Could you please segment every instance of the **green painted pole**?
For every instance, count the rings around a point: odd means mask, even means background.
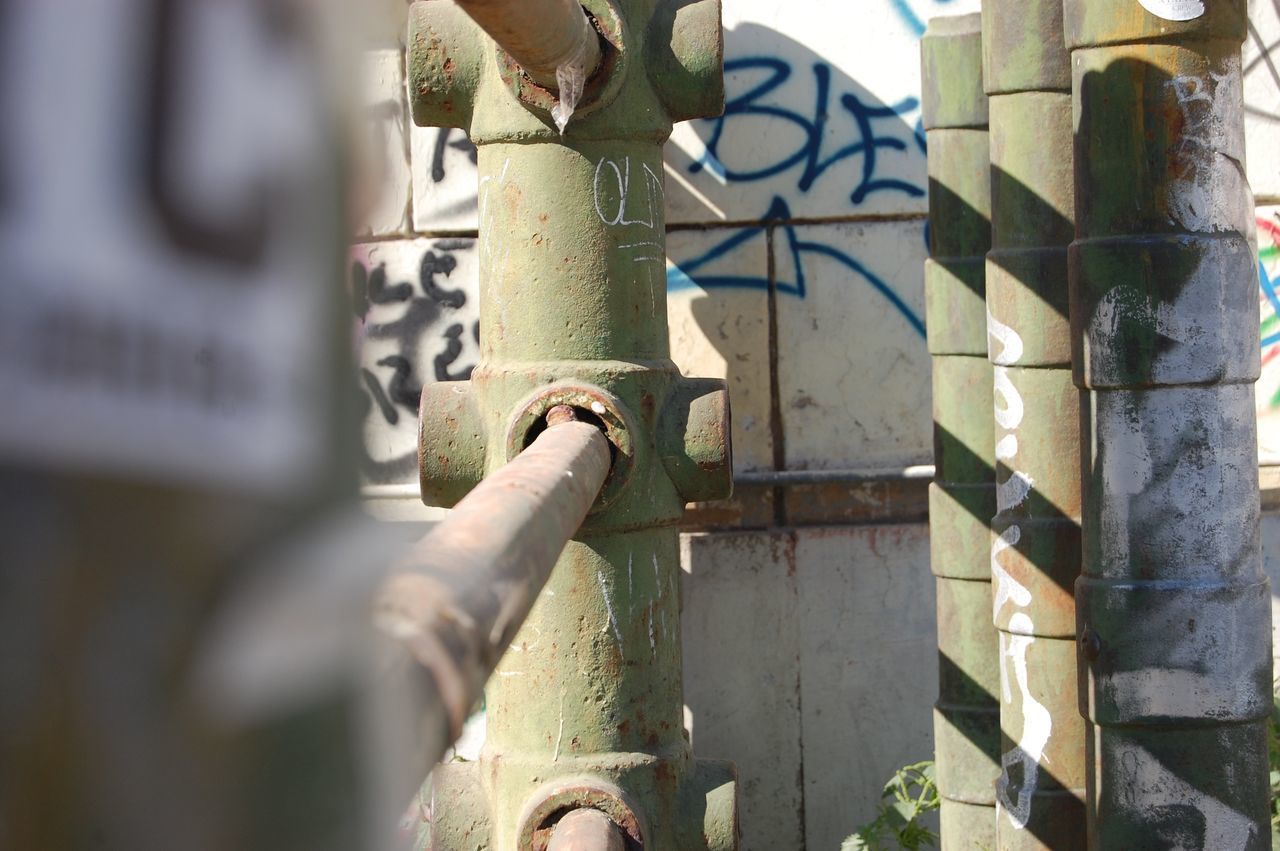
[[[928,343],[933,359],[933,396],[935,480],[930,487],[931,566],[936,578],[939,661],[939,695],[934,714],[936,776],[941,796],[941,843],[947,851],[995,846],[995,788],[999,755],[997,634],[991,622],[992,588],[989,561],[989,520],[995,510],[991,366],[987,359],[983,257],[990,244],[990,194],[986,95],[982,92],[980,19],[975,15],[932,19],[922,41],[923,109],[928,148],[931,256],[925,266]]]
[[[1245,0],[1209,2],[1066,0],[1064,29],[1072,55],[1077,237],[1071,248],[1071,312],[1077,384],[1090,392],[1083,574],[1077,585],[1081,710],[1093,724],[1088,791],[1090,848],[1270,849],[1266,719],[1271,707],[1270,596],[1260,563],[1256,430],[1253,385],[1258,376],[1256,256],[1252,240],[1252,200],[1243,171],[1244,145],[1240,48],[1247,28]]]
[[[552,115],[558,103],[452,3],[414,3],[409,34],[409,89],[417,124],[464,127],[478,148],[482,359],[467,384],[428,385],[421,407],[421,467],[424,500],[448,506],[527,445],[552,407],[567,405],[604,430],[613,454],[611,473],[583,528],[566,546],[544,590],[486,688],[488,736],[478,763],[439,766],[433,774],[433,848],[485,847],[505,851],[545,848],[554,824],[566,811],[591,807],[605,812],[637,848],[736,849],[735,772],[730,764],[693,759],[683,731],[676,525],[686,502],[724,497],[731,487],[727,399],[723,381],[682,378],[668,355],[662,145],[676,120],[716,114],[723,108],[722,43],[719,0],[588,0],[583,4],[601,35],[602,58],[562,136]]]
[[[983,7],[984,84],[990,99],[992,246],[986,265],[989,344],[994,371],[997,513],[992,521],[990,565],[994,580],[994,623],[1000,631],[1001,715],[1001,772],[997,787],[997,848],[1001,849],[1077,849],[1085,847],[1085,727],[1077,707],[1074,584],[1080,570],[1080,393],[1072,383],[1066,253],[1073,236],[1072,139],[1069,55],[1063,41],[1061,0],[986,0]]]

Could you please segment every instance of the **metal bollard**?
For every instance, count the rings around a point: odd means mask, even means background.
[[[1090,391],[1084,515],[1084,570],[1077,586],[1081,710],[1093,724],[1088,791],[1090,848],[1269,849],[1268,767],[1265,722],[1271,707],[1269,586],[1260,568],[1256,431],[1253,385],[1259,374],[1255,251],[1252,242],[1252,201],[1245,177],[1240,47],[1246,32],[1245,0],[1202,2],[1066,0],[1064,29],[1072,51],[1077,239],[1071,247],[1071,317],[1077,384]]]
[[[1001,719],[1001,772],[997,787],[997,849],[1074,849],[1085,847],[1085,724],[1077,709],[1074,583],[1080,571],[1080,393],[1072,383],[1066,254],[1073,235],[1071,84],[1069,56],[1062,38],[1062,0],[986,0],[983,7],[984,82],[990,101],[992,244],[986,267],[989,344],[995,384],[997,513],[992,522],[990,564],[994,579],[994,622],[1000,633]]]
[[[943,850],[995,846],[994,788],[999,757],[997,634],[991,622],[990,519],[995,509],[991,366],[987,359],[983,256],[990,245],[990,194],[986,96],[982,90],[979,15],[932,19],[922,40],[923,111],[928,144],[931,257],[926,262],[926,301],[929,350],[933,356],[933,395],[935,480],[930,487],[931,566],[936,580],[939,660],[939,695],[934,714],[936,776],[941,798],[941,839]]]
[[[723,104],[721,11],[717,0],[588,0],[583,4],[601,37],[602,58],[562,136],[555,123],[556,96],[533,80],[452,3],[420,2],[411,7],[408,78],[416,123],[465,128],[478,148],[482,359],[467,384],[427,385],[420,410],[423,499],[449,505],[527,444],[549,408],[565,404],[604,430],[614,456],[610,475],[580,534],[569,542],[527,621],[487,685],[488,736],[478,763],[439,765],[433,775],[433,848],[487,847],[502,851],[546,847],[557,819],[567,810],[593,808],[604,812],[627,835],[628,848],[736,849],[735,780],[731,764],[693,759],[683,730],[676,525],[686,502],[723,497],[731,486],[726,390],[722,381],[682,378],[670,359],[667,323],[662,145],[674,121],[717,113]]]

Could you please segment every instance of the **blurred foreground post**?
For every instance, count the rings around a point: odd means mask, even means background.
[[[393,822],[407,801],[384,803],[372,797],[356,674],[324,639],[323,618],[293,622],[282,609],[275,616],[300,652],[275,667],[273,706],[248,718],[230,719],[195,682],[220,605],[238,583],[264,571],[275,553],[310,542],[313,569],[328,561],[357,574],[390,555],[374,538],[354,539],[356,434],[351,425],[350,313],[340,293],[345,232],[338,138],[341,99],[329,84],[347,74],[340,56],[321,51],[323,3],[295,7],[244,0],[93,3],[45,0],[5,4],[2,16],[5,120],[0,130],[0,397],[0,799],[0,847],[15,849],[348,849],[372,846],[372,830]],[[306,597],[316,589],[306,580],[292,586],[289,598]],[[257,646],[249,658],[264,662],[280,648]],[[367,625],[367,596],[349,601]]]

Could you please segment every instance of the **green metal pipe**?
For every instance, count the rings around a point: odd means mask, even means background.
[[[982,92],[980,18],[976,15],[932,19],[921,42],[924,120],[928,145],[931,256],[925,266],[928,343],[933,359],[933,396],[935,480],[930,486],[931,567],[936,579],[939,661],[939,695],[934,714],[936,776],[941,796],[941,843],[946,851],[995,846],[995,786],[999,759],[997,634],[991,622],[992,588],[989,561],[989,521],[995,509],[991,366],[987,359],[983,257],[990,244],[990,194],[986,95]]]
[[[1270,598],[1260,562],[1256,432],[1253,385],[1258,376],[1256,260],[1252,238],[1252,199],[1243,173],[1244,145],[1240,48],[1247,28],[1245,0],[1206,2],[1066,0],[1066,40],[1072,51],[1077,233],[1071,249],[1071,316],[1077,384],[1089,391],[1082,575],[1077,586],[1081,710],[1092,724],[1088,795],[1090,848],[1270,848],[1266,720],[1271,707]]]
[[[985,88],[990,100],[992,247],[986,262],[988,330],[995,385],[997,513],[992,521],[990,565],[995,580],[994,621],[1000,632],[1002,770],[997,785],[997,848],[1001,849],[1079,849],[1085,847],[1085,724],[1077,709],[1074,584],[1080,570],[1080,393],[1072,383],[1067,280],[1068,246],[1073,238],[1072,137],[1069,55],[1062,38],[1062,0],[986,0],[983,7],[983,55]]]
[[[731,483],[727,399],[722,381],[683,378],[670,358],[666,320],[664,191],[661,149],[674,120],[715,113],[722,107],[720,7],[716,0],[588,0],[584,4],[610,46],[607,59],[564,136],[557,131],[550,102],[493,56],[490,42],[451,3],[415,3],[411,10],[409,78],[417,123],[465,127],[478,148],[481,312],[481,360],[466,385],[426,390],[420,412],[423,499],[450,504],[475,485],[479,472],[496,469],[521,450],[547,409],[568,404],[602,428],[613,450],[613,469],[583,528],[566,547],[524,625],[486,687],[488,736],[479,763],[439,766],[433,775],[434,848],[482,847],[505,851],[545,848],[557,820],[567,809],[601,809],[628,835],[629,847],[712,849],[737,848],[733,766],[693,759],[683,732],[676,525],[686,502],[726,496]]]

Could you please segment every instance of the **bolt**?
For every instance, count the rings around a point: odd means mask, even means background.
[[[556,405],[548,411],[545,417],[548,427],[552,427],[566,423],[579,421],[576,411],[571,406],[565,405]]]

